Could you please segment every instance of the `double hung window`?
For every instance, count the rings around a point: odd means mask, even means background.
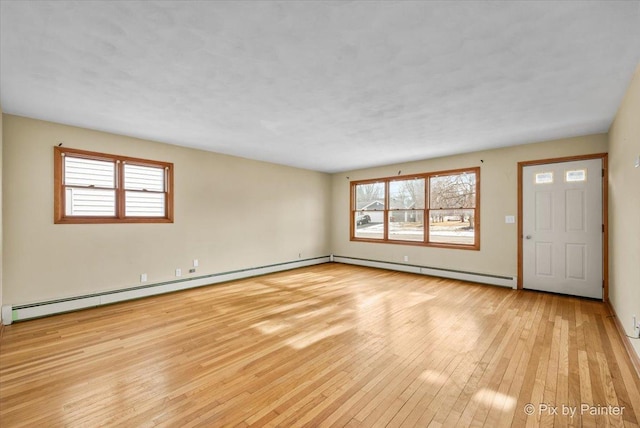
[[[351,240],[358,241],[413,244],[468,249],[479,249],[479,168],[465,169],[352,182],[351,187]]]
[[[54,147],[54,223],[144,223],[173,222],[173,164],[169,163],[65,148]]]

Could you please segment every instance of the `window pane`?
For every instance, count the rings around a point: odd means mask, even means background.
[[[366,210],[370,211],[375,210],[384,210],[385,188],[385,183],[371,183],[367,184],[356,185],[356,210]]]
[[[126,164],[124,166],[124,187],[128,190],[142,190],[163,192],[165,190],[164,181],[164,169],[159,167],[151,167]]]
[[[115,216],[115,190],[111,190],[84,188],[71,188],[67,187],[65,191],[65,214],[68,216]]]
[[[133,191],[125,191],[125,215],[128,217],[165,217],[165,193],[157,193]]]
[[[391,181],[389,185],[389,209],[423,209],[425,202],[425,180],[421,178],[422,179],[415,179]]]
[[[354,223],[355,231],[355,237],[358,238],[379,239],[383,239],[384,235],[384,211],[360,211],[355,213]]]
[[[474,220],[475,210],[459,210],[449,209],[447,210],[431,210],[429,213],[430,218],[429,231],[429,242],[434,243],[443,243],[473,245],[475,241]]]
[[[64,184],[68,186],[90,186],[111,188],[115,187],[115,163],[112,161],[103,161],[65,156],[64,159]]]
[[[575,182],[586,181],[586,170],[582,169],[584,170],[574,170],[566,171],[565,178],[567,182]]]
[[[462,173],[460,174],[438,176],[430,178],[430,208],[434,209],[455,208],[475,208],[476,200],[476,173]]]
[[[538,184],[548,184],[553,183],[553,172],[545,172],[541,173],[536,173],[535,176],[535,183]]]
[[[398,211],[389,211],[389,232],[388,239],[393,240],[418,241],[424,241],[424,211],[420,210],[398,210]]]

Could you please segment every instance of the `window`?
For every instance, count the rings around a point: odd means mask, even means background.
[[[370,239],[384,239],[383,226],[384,222],[385,192],[385,183],[377,182],[367,183],[355,185],[355,201],[357,209],[354,212],[352,221],[357,226],[363,226],[356,229],[355,237]]]
[[[412,179],[395,180],[389,181],[389,201],[388,236],[389,240],[424,242],[424,234],[425,188],[425,178],[410,178]]]
[[[544,172],[540,173],[536,173],[535,176],[535,183],[538,184],[549,184],[553,183],[553,172]]]
[[[169,163],[64,148],[54,147],[54,223],[146,223],[173,222],[173,164]]]
[[[396,243],[479,250],[479,193],[478,188],[480,168],[468,169],[419,174],[410,176],[351,182],[351,240],[358,241]]]
[[[577,182],[586,181],[586,172],[585,168],[580,170],[574,170],[566,171],[565,174],[565,178],[566,182]]]
[[[476,186],[477,172],[467,171],[459,173],[448,173],[429,177],[429,220],[429,232],[430,242],[474,246],[476,242],[477,217],[476,213],[477,197]]]

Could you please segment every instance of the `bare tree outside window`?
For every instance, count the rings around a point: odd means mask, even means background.
[[[432,246],[479,250],[479,235],[477,230],[479,223],[479,197],[478,188],[480,167],[465,169],[417,174],[413,176],[393,177],[351,183],[352,200],[351,205],[351,240],[368,240],[372,242],[409,243]]]
[[[429,242],[473,244],[475,240],[474,232],[475,222],[476,191],[476,173],[465,172],[458,174],[454,174],[430,177]]]
[[[424,220],[425,198],[425,178],[415,178],[413,179],[391,181],[389,185],[389,239],[393,240],[424,241]]]
[[[356,201],[358,205],[366,206],[372,202],[377,201],[384,201],[384,183],[371,183],[367,184],[361,184],[356,186]]]

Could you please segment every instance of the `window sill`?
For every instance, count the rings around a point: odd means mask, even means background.
[[[351,237],[350,240],[352,242],[361,242],[370,243],[404,245],[415,246],[452,249],[465,250],[479,251],[481,246],[477,245],[449,244],[450,243],[430,243],[411,241],[394,240],[372,239]]]
[[[165,218],[126,218],[122,219],[118,218],[91,218],[83,217],[81,218],[69,218],[55,219],[53,224],[106,224],[129,223],[143,224],[144,223],[174,223],[173,219]]]

